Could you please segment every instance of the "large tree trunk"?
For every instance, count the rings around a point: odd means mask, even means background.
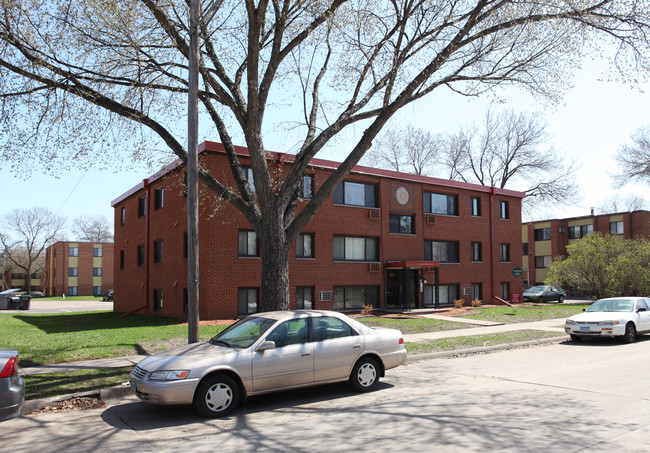
[[[261,302],[260,311],[290,310],[289,256],[291,248],[291,244],[287,242],[281,217],[276,222],[264,222],[264,230],[257,233],[261,243],[262,267]]]

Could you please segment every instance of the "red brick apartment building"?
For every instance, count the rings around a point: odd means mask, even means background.
[[[114,279],[114,243],[70,242],[59,241],[46,249],[46,269],[43,290],[46,296],[101,296],[104,292],[113,289]]]
[[[526,223],[522,225],[523,260],[523,269],[524,285],[543,284],[548,275],[548,270],[554,257],[567,255],[567,247],[572,242],[588,234],[595,233],[619,235],[626,239],[641,237],[650,238],[650,211],[639,210],[631,212],[599,215],[593,215],[561,219],[557,219]]]
[[[513,277],[513,269],[521,266],[521,200],[524,193],[371,168],[357,166],[309,223],[294,247],[290,268],[292,308],[358,310],[368,304],[382,310],[397,307],[417,308],[452,304],[461,297],[468,305],[474,298],[490,303],[496,300],[493,296],[507,299],[522,289],[521,277]],[[183,317],[187,308],[187,219],[183,192],[185,172],[183,166],[175,164],[139,184],[115,200],[115,310],[123,312],[136,311]],[[261,264],[255,234],[245,217],[235,208],[202,189],[199,226],[200,300],[200,319],[232,318],[257,311],[260,298]],[[206,142],[200,146],[202,164],[215,176],[235,186],[222,144]],[[313,159],[306,175],[299,205],[337,168],[338,162]],[[280,175],[291,165],[293,156],[269,152],[269,166]],[[237,148],[242,164],[247,165],[248,149]],[[436,302],[436,278],[439,284]]]

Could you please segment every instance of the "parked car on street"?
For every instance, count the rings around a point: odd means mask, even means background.
[[[25,399],[24,392],[24,388],[25,384],[23,378],[18,375],[18,370],[19,352],[14,349],[0,349],[0,421],[16,417],[20,414],[20,411]]]
[[[557,301],[562,304],[566,296],[566,292],[559,288],[552,286],[534,286],[523,292],[523,302],[540,302]]]
[[[103,294],[103,296],[102,300],[105,301],[113,301],[114,296],[114,292],[113,290],[109,290]]]
[[[565,330],[575,342],[584,338],[591,337],[622,337],[624,341],[629,343],[635,341],[637,334],[650,332],[650,299],[637,297],[604,298],[596,301],[582,313],[568,318],[565,323]]]
[[[45,297],[44,293],[40,291],[31,291],[30,294],[31,298],[40,298]]]
[[[140,399],[157,404],[192,404],[201,415],[208,417],[224,416],[233,412],[240,401],[252,395],[313,385],[343,381],[349,381],[354,390],[364,392],[375,389],[385,371],[405,363],[407,357],[402,332],[394,329],[371,328],[338,312],[299,310],[298,311],[268,312],[251,315],[230,326],[207,342],[187,345],[153,355],[142,360],[130,374],[130,388]]]
[[[0,309],[17,310],[29,310],[30,308],[31,296],[27,294],[23,290],[19,289],[11,289],[0,292]]]

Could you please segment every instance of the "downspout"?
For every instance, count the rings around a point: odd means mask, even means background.
[[[489,225],[490,231],[490,280],[492,300],[497,297],[495,293],[494,274],[494,263],[495,259],[494,254],[494,204],[495,188],[491,186],[490,191],[490,206],[489,213],[490,211],[489,219],[490,227]]]
[[[150,237],[150,205],[149,201],[150,181],[148,178],[143,180],[143,186],[145,194],[145,259],[144,263],[145,269],[145,280],[144,284],[145,290],[145,304],[127,313],[120,316],[120,318],[128,316],[148,308],[150,301],[149,283],[150,279],[149,241]]]

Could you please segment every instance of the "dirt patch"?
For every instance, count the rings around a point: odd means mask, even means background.
[[[28,415],[35,415],[51,413],[59,413],[97,408],[102,408],[106,407],[105,401],[101,400],[100,398],[90,397],[73,397],[71,399],[52,403],[38,410],[32,412]]]

